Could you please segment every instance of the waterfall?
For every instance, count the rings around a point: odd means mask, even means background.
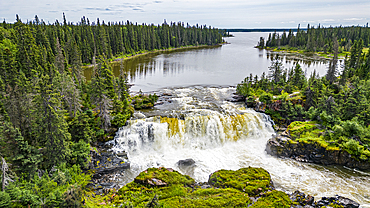
[[[360,202],[363,207],[370,207],[370,174],[339,167],[331,167],[299,162],[291,159],[281,159],[266,154],[265,149],[267,142],[275,132],[272,127],[274,123],[269,116],[246,108],[244,104],[224,101],[234,93],[236,88],[214,88],[192,87],[194,88],[166,89],[164,93],[172,95],[170,101],[151,111],[144,111],[135,119],[129,120],[127,125],[119,129],[114,140],[109,142],[113,145],[112,150],[117,152],[126,151],[132,168],[125,171],[122,185],[132,181],[140,172],[150,167],[163,167],[172,168],[195,179],[200,182],[206,182],[211,173],[221,169],[227,169],[236,170],[243,167],[262,167],[270,173],[276,187],[291,192],[299,190],[316,197],[340,195]],[[195,164],[189,167],[178,166],[177,161],[188,159],[194,160]]]
[[[271,135],[273,131],[269,117],[251,110],[237,110],[240,112],[226,113],[220,113],[216,111],[204,109],[196,109],[192,110],[188,110],[183,118],[179,116],[173,118],[165,117],[153,117],[144,119],[130,120],[128,125],[123,127],[118,131],[114,141],[113,151],[125,151],[130,155],[142,149],[156,151],[165,150],[169,148],[180,149],[204,149],[220,147],[229,142],[233,142],[250,138],[254,138]]]

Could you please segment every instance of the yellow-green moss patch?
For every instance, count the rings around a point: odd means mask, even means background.
[[[293,203],[287,194],[281,191],[277,191],[275,190],[265,194],[265,196],[261,198],[255,203],[250,207],[252,208],[290,208]]]
[[[216,172],[211,175],[208,182],[212,185],[216,187],[223,188],[234,188],[249,194],[250,195],[255,195],[266,191],[270,189],[271,183],[271,179],[269,173],[265,170],[261,168],[255,168],[249,167],[247,168],[243,168],[236,171],[228,170],[221,170]]]

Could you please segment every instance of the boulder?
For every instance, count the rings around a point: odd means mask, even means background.
[[[186,159],[184,160],[179,160],[176,164],[179,166],[183,166],[181,167],[187,166],[191,166],[195,164],[196,162],[192,159]]]
[[[320,207],[323,206],[328,206],[333,205],[333,204],[342,206],[345,208],[357,208],[361,205],[356,202],[350,199],[340,196],[337,195],[333,197],[321,197],[323,198],[315,203],[315,205]]]

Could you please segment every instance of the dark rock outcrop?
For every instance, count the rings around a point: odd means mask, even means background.
[[[181,167],[187,166],[191,166],[195,164],[195,161],[192,159],[186,159],[184,160],[179,160],[177,163],[178,166],[183,166]]]
[[[319,144],[315,142],[306,143],[306,142],[293,141],[288,137],[280,136],[270,139],[267,143],[266,148],[266,152],[271,155],[284,158],[291,158],[303,162],[308,162],[325,165],[338,165],[345,166],[351,168],[356,168],[362,170],[370,171],[370,163],[367,161],[362,161],[355,158],[350,155],[347,151],[339,149],[335,149],[329,150],[323,147]]]
[[[112,173],[118,171],[131,168],[129,163],[125,161],[124,157],[126,157],[126,153],[119,153],[117,154],[111,151],[103,150],[99,151],[101,152],[91,151],[92,159],[91,163],[90,164],[90,169],[95,171],[95,174],[103,174]]]
[[[104,148],[98,150],[100,151],[92,150],[90,151],[91,159],[88,169],[93,172],[91,183],[88,184],[87,187],[92,188],[95,192],[95,194],[102,194],[114,188],[116,189],[120,188],[117,178],[122,178],[124,174],[123,170],[130,168],[130,164],[126,160],[128,155],[124,152],[119,153],[115,153]]]
[[[330,197],[322,197],[322,199],[316,202],[315,203],[316,207],[328,206],[333,205],[339,205],[344,207],[345,208],[357,208],[361,205],[356,202],[350,199],[340,196],[336,195],[338,196]]]
[[[337,195],[333,197],[324,197],[323,196],[321,200],[315,202],[313,196],[307,195],[304,193],[297,190],[298,191],[296,191],[289,195],[290,198],[294,203],[293,207],[300,208],[312,208],[327,207],[331,207],[335,206],[337,207],[342,206],[345,208],[358,208],[360,205],[356,202],[350,199],[340,196]]]

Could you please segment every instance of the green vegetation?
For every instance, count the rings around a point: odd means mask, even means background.
[[[129,85],[125,74],[121,73],[118,77],[114,77],[109,61],[130,55],[150,51],[188,46],[209,45],[216,45],[222,42],[221,30],[204,26],[192,26],[176,23],[157,25],[139,25],[128,22],[108,23],[97,21],[93,23],[83,17],[78,24],[69,23],[64,16],[63,23],[46,24],[36,16],[35,20],[23,23],[17,15],[16,23],[12,24],[4,22],[0,23],[0,155],[2,168],[1,174],[7,177],[1,178],[2,190],[0,194],[0,207],[81,207],[84,196],[89,200],[91,195],[85,187],[91,176],[80,171],[86,169],[90,160],[90,151],[95,144],[111,139],[118,128],[124,125],[134,112],[134,107],[138,109],[152,107],[157,99],[156,95],[129,97]],[[83,65],[91,65],[93,69],[92,77],[87,82],[83,74]]]
[[[370,29],[368,26],[364,27],[357,26],[347,27],[334,27],[324,28],[319,25],[317,28],[311,27],[308,23],[307,30],[301,30],[299,25],[296,34],[290,29],[287,35],[285,29],[281,35],[275,31],[274,33],[270,33],[267,40],[261,37],[257,47],[262,48],[272,48],[278,50],[282,50],[301,53],[306,52],[317,52],[322,56],[327,57],[330,53],[332,58],[336,54],[341,54],[338,56],[344,56],[348,55],[352,46],[361,39],[365,48],[369,46],[370,42]]]
[[[209,183],[215,187],[222,188],[227,188],[227,187],[236,189],[244,192],[251,196],[259,194],[259,193],[268,191],[271,187],[271,179],[269,173],[265,170],[261,168],[254,168],[248,167],[250,168],[243,168],[236,171],[225,170],[221,170],[217,171],[211,175],[209,179]]]
[[[285,207],[294,204],[284,192],[276,191],[271,191],[272,185],[269,173],[261,168],[250,168],[243,168],[237,171],[223,170],[213,173],[209,180],[209,184],[214,186],[207,188],[202,188],[193,181],[189,176],[183,175],[171,169],[161,168],[150,168],[137,176],[134,181],[121,188],[116,196],[111,200],[107,200],[109,206],[113,205],[118,206],[149,207],[247,207],[252,204],[255,207]],[[249,196],[257,196],[261,198],[254,204]]]
[[[135,109],[137,110],[149,108],[153,107],[155,102],[158,100],[158,96],[156,94],[150,95],[152,94],[146,95],[144,95],[141,91],[140,94],[133,97],[132,100],[132,104],[133,104]]]
[[[341,149],[346,151],[358,160],[368,161],[370,148],[370,111],[370,53],[363,47],[369,45],[369,28],[356,27],[340,28],[320,28],[316,29],[310,28],[307,32],[299,31],[296,36],[290,35],[291,40],[297,40],[296,44],[307,45],[309,40],[316,40],[313,35],[326,32],[330,37],[327,44],[331,45],[334,54],[329,66],[327,73],[324,77],[318,77],[315,70],[307,80],[299,64],[291,69],[283,69],[278,54],[269,68],[269,73],[266,77],[265,73],[260,77],[251,75],[237,86],[237,93],[246,97],[247,105],[270,115],[278,126],[285,126],[293,140],[316,144],[330,150],[337,150]],[[353,41],[348,49],[350,56],[346,58],[341,72],[337,67],[337,61],[340,50],[338,49],[348,33]],[[267,45],[271,44],[272,38]],[[341,40],[340,45],[337,40]]]
[[[259,199],[256,203],[251,206],[253,208],[277,208],[275,207],[284,208],[289,208],[293,204],[289,197],[288,198],[287,194],[281,191],[279,191],[273,190],[273,191],[266,193],[266,196],[262,198]]]

